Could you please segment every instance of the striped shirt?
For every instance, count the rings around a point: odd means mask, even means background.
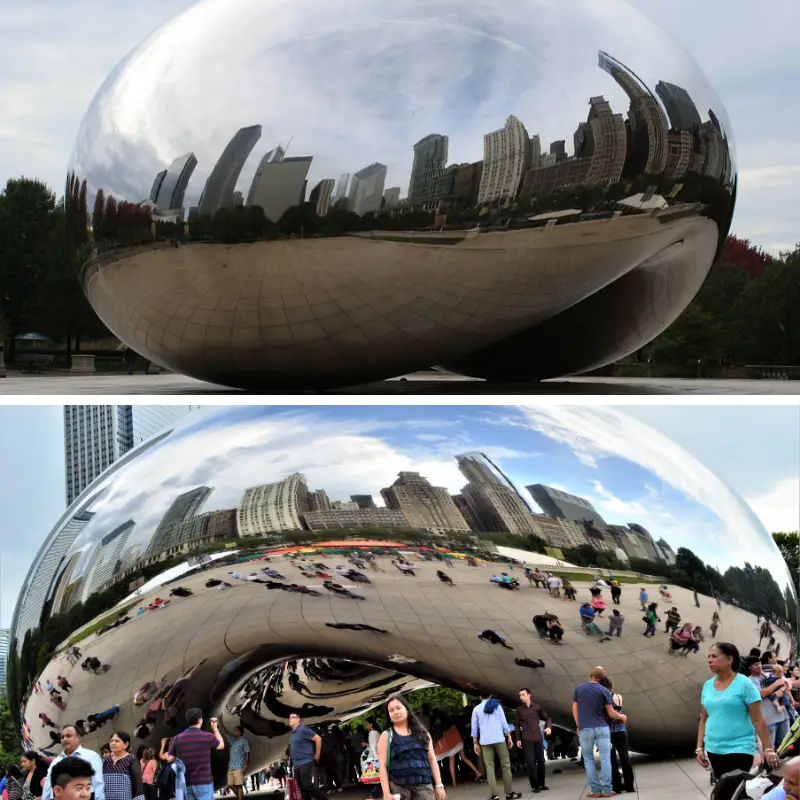
[[[219,744],[215,735],[197,728],[191,727],[172,739],[169,751],[169,755],[179,758],[186,767],[186,786],[213,785],[213,778],[211,768],[211,752],[217,749]]]

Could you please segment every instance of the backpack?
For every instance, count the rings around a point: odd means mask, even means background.
[[[158,800],[172,800],[176,795],[176,772],[172,767],[172,763],[165,765],[160,771],[155,784]]]

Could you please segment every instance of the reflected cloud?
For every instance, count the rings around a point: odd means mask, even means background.
[[[71,162],[67,193],[85,263],[81,277],[90,301],[108,326],[133,348],[176,370],[233,386],[343,386],[441,364],[473,376],[530,379],[580,372],[612,362],[654,338],[682,312],[701,285],[731,223],[737,179],[734,142],[723,106],[692,58],[623,0],[567,0],[560,7],[540,0],[470,9],[450,0],[430,6],[409,1],[378,9],[365,0],[348,4],[282,0],[262,9],[240,1],[205,0],[170,22],[129,54],[101,87],[82,123]],[[553,328],[571,331],[569,343],[543,348],[540,341],[560,341]],[[619,302],[640,318],[607,313]],[[251,303],[227,298],[247,285]],[[660,281],[669,274],[672,289],[667,297]],[[519,360],[521,345],[533,357]]]

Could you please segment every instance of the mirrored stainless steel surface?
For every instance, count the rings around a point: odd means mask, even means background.
[[[737,182],[734,143],[723,105],[692,58],[624,0],[490,0],[466,11],[462,2],[406,0],[380,6],[366,0],[281,0],[261,5],[239,0],[204,0],[162,28],[125,58],[103,84],[83,120],[70,167],[68,192],[77,246],[83,250],[82,282],[91,303],[108,327],[135,350],[174,370],[214,382],[257,389],[331,387],[386,378],[439,364],[476,377],[525,380],[566,375],[608,364],[651,341],[680,315],[702,284],[731,222]]]
[[[707,647],[715,640],[733,641],[745,655],[755,646],[792,658],[797,606],[785,564],[769,536],[747,506],[709,470],[664,436],[614,408],[356,407],[299,409],[236,406],[193,415],[126,456],[80,495],[52,530],[33,562],[13,618],[8,690],[14,710],[26,721],[29,744],[50,748],[53,729],[38,722],[42,713],[57,727],[118,707],[114,724],[150,746],[181,730],[184,709],[198,705],[231,728],[241,723],[251,743],[253,771],[280,754],[286,746],[288,713],[299,709],[308,724],[325,724],[352,717],[397,691],[406,691],[428,681],[473,693],[485,686],[511,704],[519,687],[527,685],[559,726],[571,727],[572,689],[596,665],[603,665],[625,697],[632,749],[653,754],[694,746]],[[468,546],[483,548],[485,531],[505,531],[514,545],[529,549],[534,535],[551,556],[502,549],[498,551],[572,580],[578,599],[555,598],[513,569],[522,586],[511,593],[489,579],[510,569],[504,563],[469,566],[462,556]],[[609,576],[609,567],[623,583],[619,606],[603,588],[609,617],[615,607],[626,617],[622,636],[605,640],[582,631],[578,610],[596,573]],[[664,627],[670,606],[705,634],[698,653],[671,653]],[[565,632],[561,646],[538,636],[534,616],[557,613]],[[645,587],[662,620],[655,638],[645,638],[639,591]],[[62,708],[31,688],[61,676],[73,684]],[[99,749],[111,728],[88,725],[85,744]],[[758,616],[771,618],[775,638],[760,636]],[[478,637],[487,629],[505,636],[508,648]],[[395,562],[404,551],[415,572],[405,575]],[[74,665],[64,655],[70,642],[81,650]]]

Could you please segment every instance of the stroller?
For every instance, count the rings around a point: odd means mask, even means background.
[[[711,782],[714,786],[710,800],[759,800],[781,782],[781,778],[767,772],[766,764],[762,763],[753,772],[736,771],[720,776],[711,775]],[[800,716],[794,722],[778,748],[777,753],[782,762],[797,755],[800,750]]]

